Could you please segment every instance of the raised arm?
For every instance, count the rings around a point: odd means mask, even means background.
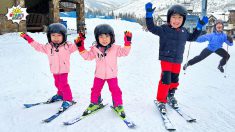
[[[160,36],[162,32],[162,28],[158,26],[155,26],[153,21],[153,17],[152,15],[156,7],[152,8],[152,3],[150,2],[145,5],[146,15],[146,25],[148,30],[154,34]]]
[[[198,20],[196,28],[193,33],[190,33],[189,36],[188,41],[194,41],[200,36],[202,29],[208,22],[208,17],[207,16],[203,16],[203,18]]]
[[[84,41],[86,37],[85,38],[85,33],[81,32],[80,32],[78,37],[74,40],[74,42],[78,48],[80,55],[86,60],[92,60],[96,57],[94,51],[92,47],[90,51],[87,51],[84,46]]]
[[[132,37],[132,33],[129,31],[125,31],[124,34],[124,47],[119,47],[117,52],[117,56],[119,57],[126,56],[129,54],[131,47],[132,42],[131,44]]]
[[[29,35],[23,32],[21,32],[19,33],[21,37],[25,39],[28,43],[29,44],[37,51],[47,54],[47,49],[45,45],[40,44],[32,39]]]

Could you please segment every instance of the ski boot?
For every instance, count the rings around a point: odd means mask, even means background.
[[[162,114],[166,114],[166,108],[165,103],[159,102],[158,103],[158,109]]]
[[[167,98],[168,102],[168,104],[174,108],[175,109],[179,108],[178,107],[178,103],[175,97],[174,98],[175,90],[177,89],[173,89],[169,90]]]
[[[113,108],[115,109],[115,110],[120,117],[124,119],[125,117],[126,119],[126,117],[123,106],[121,105]]]
[[[59,111],[64,111],[69,108],[69,107],[73,105],[73,101],[63,101],[63,102],[60,108],[59,107]]]
[[[224,69],[223,66],[219,65],[218,68],[220,71],[220,72],[224,73]]]
[[[90,104],[87,109],[83,112],[83,116],[85,116],[105,106],[103,104],[102,102],[103,100],[100,96],[98,99],[98,103],[90,103]]]
[[[102,102],[98,104],[90,103],[90,104],[87,109],[83,112],[83,116],[85,116],[101,108],[102,107],[104,107]]]
[[[63,100],[63,97],[57,94],[55,95],[49,99],[48,98],[47,103],[51,103]]]

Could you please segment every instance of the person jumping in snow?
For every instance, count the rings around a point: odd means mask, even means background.
[[[223,32],[224,26],[222,20],[217,20],[214,25],[213,33],[204,35],[199,37],[196,41],[198,42],[202,42],[209,41],[209,43],[207,47],[203,50],[202,51],[199,55],[190,60],[183,66],[183,70],[186,70],[188,66],[191,66],[201,61],[210,55],[210,54],[215,53],[222,57],[218,66],[218,68],[222,73],[224,72],[224,68],[223,67],[227,62],[229,60],[230,56],[226,50],[222,48],[224,41],[227,45],[232,46],[233,44],[233,40],[231,36],[227,35]]]
[[[91,60],[95,59],[96,61],[96,65],[95,76],[93,85],[91,89],[91,93],[90,104],[83,114],[83,115],[87,115],[103,106],[101,96],[101,91],[103,87],[105,82],[107,81],[112,97],[113,103],[114,108],[122,118],[125,118],[125,114],[123,106],[122,96],[122,92],[118,85],[117,72],[118,71],[117,64],[117,57],[127,56],[128,55],[131,48],[131,45],[132,33],[128,31],[125,32],[124,37],[124,47],[119,46],[115,44],[115,36],[113,28],[110,25],[106,24],[101,24],[97,26],[96,26],[94,30],[94,33],[96,41],[89,51],[88,51],[84,48],[84,44],[85,36],[83,33],[79,33],[79,35],[74,42],[78,45],[81,56],[86,60]]]
[[[28,35],[25,33],[21,33],[20,36],[26,40],[27,40],[30,45],[37,51],[47,54],[49,60],[50,68],[51,73],[53,73],[54,81],[55,81],[55,85],[57,89],[58,90],[56,95],[52,96],[47,102],[50,103],[58,101],[63,100],[63,102],[59,110],[62,111],[68,108],[75,102],[71,100],[73,99],[72,94],[70,87],[68,83],[68,74],[70,70],[70,54],[78,50],[77,46],[76,45],[71,43],[72,42],[67,42],[67,30],[65,26],[59,23],[54,23],[50,25],[49,24],[47,33],[48,43],[46,45],[40,44],[33,39]]]
[[[178,108],[178,103],[174,96],[176,90],[179,85],[179,77],[181,66],[183,59],[183,55],[185,47],[186,41],[194,41],[200,34],[203,26],[208,23],[208,18],[204,17],[198,21],[196,28],[192,34],[187,31],[183,26],[185,22],[187,14],[187,10],[183,6],[179,5],[174,5],[168,10],[167,15],[167,24],[159,26],[155,26],[153,22],[153,17],[152,15],[155,9],[156,8],[152,8],[152,3],[150,2],[145,5],[146,15],[146,23],[148,30],[154,34],[159,36],[160,40],[159,51],[159,58],[161,66],[161,71],[162,69],[160,80],[158,86],[158,90],[156,99],[158,103],[158,108],[161,113],[164,114],[166,113],[166,109],[165,104],[168,102],[174,109]]]

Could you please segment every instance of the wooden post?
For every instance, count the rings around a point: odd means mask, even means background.
[[[18,30],[17,28],[18,32],[26,32],[27,30],[26,25],[27,27],[26,22],[26,20],[22,20],[24,21],[20,21],[20,23],[18,25]],[[15,5],[16,4],[15,6],[21,5],[19,6],[25,8],[25,1],[23,0],[16,0],[16,1]]]
[[[58,23],[60,18],[59,15],[59,0],[51,0],[49,3],[49,15],[50,21],[49,19],[49,24],[54,23]]]
[[[84,0],[79,0],[79,1],[76,5],[77,20],[77,32],[79,32],[80,31],[85,32],[85,13],[84,9],[85,11]]]

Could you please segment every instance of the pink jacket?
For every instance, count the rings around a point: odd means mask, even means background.
[[[113,44],[109,49],[108,48],[107,54],[105,57],[101,57],[102,53],[96,46],[92,46],[90,50],[91,51],[84,50],[86,51],[80,52],[80,53],[82,57],[86,60],[91,60],[96,59],[96,64],[95,77],[102,79],[106,79],[115,78],[117,77],[118,68],[117,67],[117,57],[127,56],[128,55],[131,48],[130,46],[121,47],[121,46]]]
[[[53,74],[68,73],[69,73],[70,69],[70,54],[76,51],[77,51],[77,49],[76,45],[71,43],[72,42],[67,42],[67,44],[59,46],[58,49],[60,50],[57,52],[55,51],[55,47],[50,44],[42,45],[44,44],[39,44],[38,42],[34,41],[30,43],[29,43],[35,50],[43,53],[47,54],[49,61],[50,66],[50,70]]]

